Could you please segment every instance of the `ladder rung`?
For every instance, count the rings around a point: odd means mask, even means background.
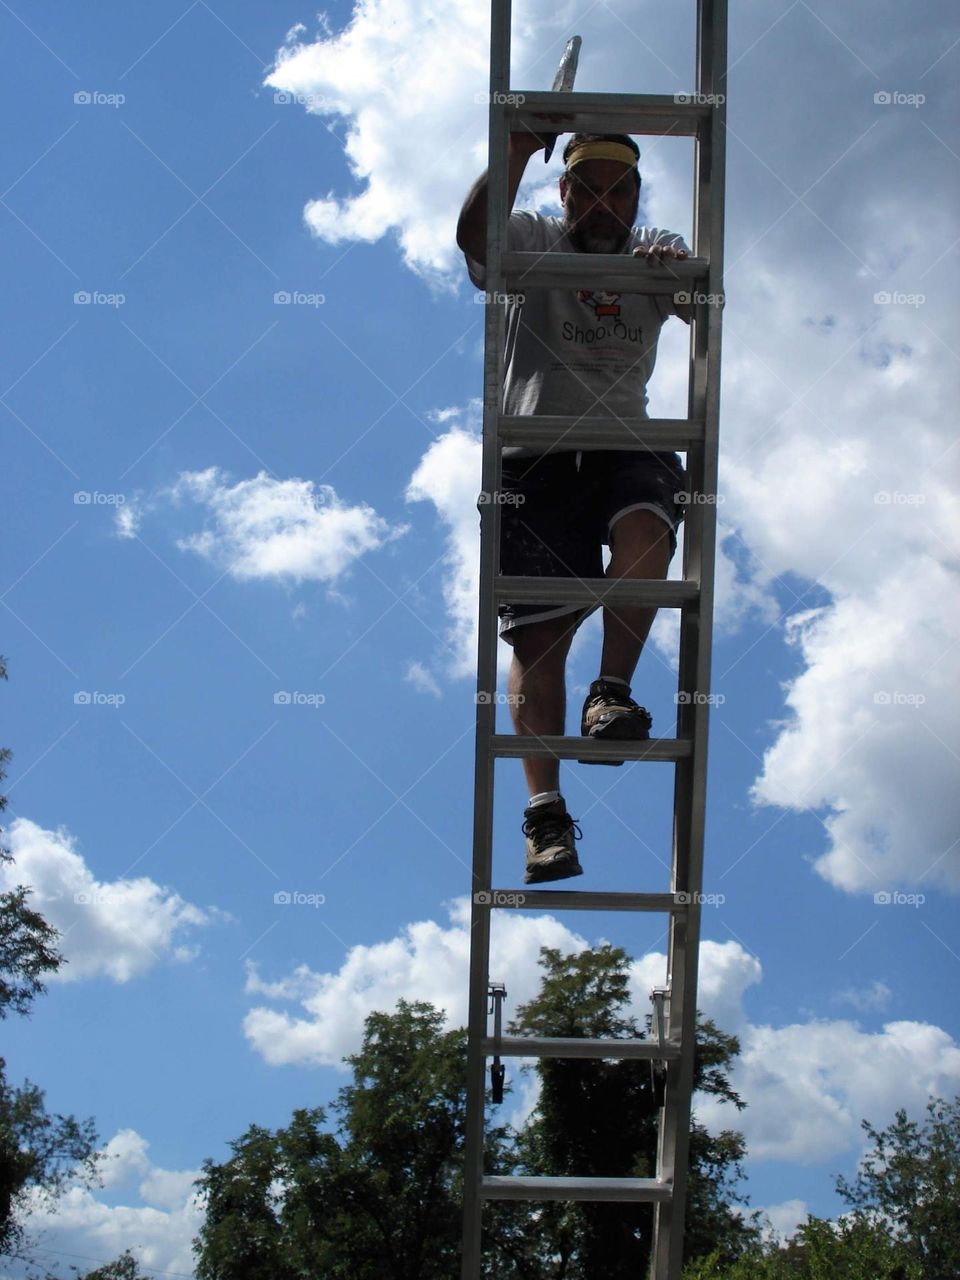
[[[604,290],[623,293],[670,295],[679,292],[696,293],[694,285],[708,276],[709,262],[705,257],[671,261],[669,266],[654,267],[627,254],[511,252],[501,254],[501,272],[506,289],[523,293],[524,289],[541,288]]]
[[[480,1198],[503,1200],[551,1200],[663,1202],[672,1199],[672,1184],[657,1179],[629,1178],[518,1177],[487,1176],[482,1178],[480,1185]]]
[[[516,889],[501,889],[481,890],[474,893],[474,902],[495,908],[558,910],[588,910],[644,912],[682,914],[688,910],[689,895],[681,895],[679,900],[673,893],[647,893],[550,890],[531,889],[527,886]]]
[[[591,606],[600,603],[623,606],[679,608],[697,599],[699,592],[698,583],[693,581],[647,579],[530,577],[498,575],[494,578],[495,600],[515,604],[527,603],[554,606],[570,604]]]
[[[691,757],[693,740],[684,738],[657,738],[638,741],[606,741],[574,736],[544,736],[495,734],[489,739],[493,756],[503,758],[550,758],[598,761],[609,760],[643,760],[655,762],[672,762]]]
[[[541,448],[545,452],[552,446],[566,450],[587,449],[628,449],[664,451],[685,451],[693,444],[702,442],[704,438],[704,422],[700,420],[674,419],[621,419],[578,416],[505,416],[499,419],[498,431],[503,445]]]
[[[535,91],[510,93],[504,111],[515,131],[517,124],[539,131],[543,128],[543,114],[548,112],[552,118],[550,122],[559,133],[576,132],[696,136],[701,123],[709,119],[714,109],[713,104],[698,101],[695,93],[681,96],[691,98],[691,102],[677,102],[674,95],[627,95],[596,93]]]
[[[656,1041],[636,1039],[542,1038],[502,1037],[498,1040],[488,1036],[483,1039],[482,1046],[484,1054],[508,1057],[531,1057],[573,1059],[626,1059],[663,1061],[680,1057],[680,1045],[668,1043],[661,1047]]]

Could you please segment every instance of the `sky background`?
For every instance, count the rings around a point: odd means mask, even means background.
[[[37,1208],[34,1257],[61,1273],[133,1251],[156,1275],[192,1275],[196,1171],[253,1123],[275,1127],[336,1095],[367,1012],[422,998],[465,1022],[471,808],[482,312],[453,241],[459,202],[486,159],[486,7],[461,0],[332,4],[323,15],[291,3],[99,3],[2,5],[7,58],[2,248],[7,316],[2,406],[5,511],[2,565],[3,743],[13,748],[6,839],[17,860],[6,880],[33,885],[34,903],[63,933],[64,968],[30,1018],[3,1025],[9,1077],[41,1084],[51,1110],[93,1116],[112,1158],[100,1192],[72,1191],[54,1219]],[[700,1007],[743,1044],[733,1080],[749,1107],[739,1116],[702,1104],[703,1120],[744,1129],[751,1203],[788,1231],[806,1212],[837,1213],[833,1174],[852,1171],[862,1150],[861,1118],[879,1125],[960,1089],[957,609],[957,88],[960,32],[952,6],[736,0],[731,9],[719,566],[707,830]],[[578,89],[670,93],[693,90],[694,4],[529,2],[515,6],[513,88],[546,89],[568,36],[584,37]],[[614,770],[565,767],[564,794],[583,827],[584,889],[667,889],[672,770],[640,765]],[[536,992],[538,948],[622,944],[633,957],[637,1014],[665,973],[662,920],[499,913],[490,975],[507,983],[510,1009]],[[641,222],[691,235],[692,143],[643,138]],[[661,618],[633,686],[664,737],[673,733],[676,620]],[[498,764],[494,882],[518,885],[522,861],[520,767]],[[685,414],[687,329],[667,324],[651,389],[651,416]],[[568,677],[574,711],[598,668],[597,620],[578,637]],[[555,213],[558,163],[533,160],[518,204]],[[515,1070],[507,1114],[522,1118],[531,1091]]]

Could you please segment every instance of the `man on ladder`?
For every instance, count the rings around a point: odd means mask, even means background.
[[[683,514],[678,495],[686,488],[678,454],[642,450],[564,450],[561,443],[544,455],[530,448],[504,448],[501,495],[501,573],[513,576],[602,578],[602,544],[610,546],[609,578],[663,579],[676,546],[676,529]],[[508,297],[503,412],[514,415],[578,415],[621,420],[646,416],[647,385],[654,367],[659,329],[671,314],[689,323],[690,307],[671,296],[543,289]],[[563,219],[522,211],[510,212],[507,246],[510,250],[563,253],[633,254],[656,266],[689,255],[680,235],[634,224],[640,199],[639,149],[628,135],[574,134],[563,151],[565,169],[559,185]],[[516,733],[541,737],[565,732],[565,662],[576,628],[596,607],[541,604],[501,606],[499,635],[513,647],[508,699]],[[581,713],[581,734],[600,739],[635,740],[648,738],[652,716],[632,699],[630,683],[656,611],[652,608],[603,607],[603,644],[599,677],[591,685]],[[583,873],[574,844],[580,833],[561,796],[558,759],[525,757],[523,761],[530,798],[522,826],[526,841],[526,884],[559,880]],[[484,289],[487,223],[487,174],[470,189],[456,229],[472,283]],[[552,138],[526,132],[509,134],[509,207],[513,205],[529,157],[552,144]]]

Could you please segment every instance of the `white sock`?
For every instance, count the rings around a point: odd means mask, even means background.
[[[561,799],[561,793],[557,790],[538,793],[530,798],[528,807],[535,807],[555,802]]]

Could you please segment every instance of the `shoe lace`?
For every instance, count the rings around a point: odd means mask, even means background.
[[[576,819],[567,813],[559,814],[548,813],[525,818],[521,832],[527,837],[536,840],[538,847],[558,842],[572,829],[575,839],[582,839],[582,831]]]
[[[602,686],[591,700],[592,704],[599,704],[605,706],[614,706],[625,707],[632,711],[637,711],[647,713],[645,708],[641,706],[629,695],[608,686]]]

